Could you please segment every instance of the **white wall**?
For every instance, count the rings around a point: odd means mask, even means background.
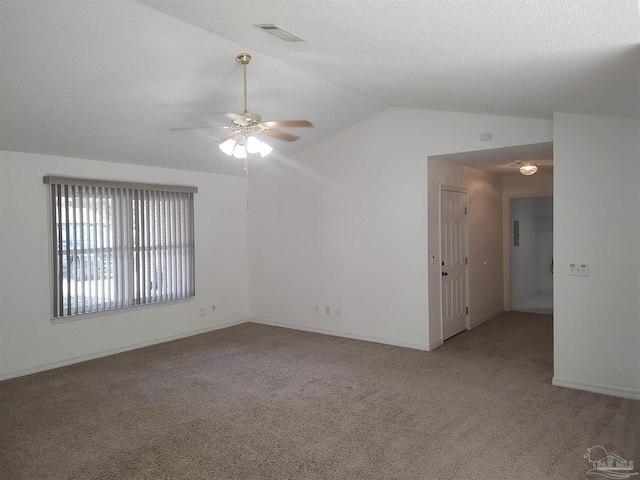
[[[3,212],[2,186],[3,184],[3,164],[2,160],[1,151],[0,152],[0,375],[3,370],[2,365],[3,354],[2,351],[2,343],[3,345],[2,336],[3,325],[2,316],[3,309],[2,307],[3,297],[2,293],[4,290],[4,282],[2,272],[2,252],[4,251],[2,238]]]
[[[640,306],[638,302],[640,259],[640,182],[640,128],[638,120],[566,114],[554,114],[554,165],[555,191],[554,214],[555,297],[554,340],[554,384],[605,391],[640,399]],[[569,277],[567,273],[568,263],[588,263],[589,277]]]
[[[0,155],[0,327],[0,379],[39,370],[166,339],[178,337],[246,320],[248,312],[247,218],[245,205],[246,183],[244,178],[228,176],[2,151]],[[169,184],[196,185],[200,191],[195,195],[196,269],[196,297],[189,302],[141,309],[56,324],[50,322],[49,248],[46,187],[41,180],[45,174]],[[199,315],[200,308],[208,306],[211,299],[217,299],[220,307],[213,313],[209,308],[204,318]]]
[[[502,178],[480,170],[458,165],[441,158],[429,158],[427,165],[428,189],[428,217],[433,228],[429,228],[429,256],[428,261],[438,267],[442,260],[439,253],[440,185],[458,187],[467,191],[468,214],[467,219],[468,271],[469,323],[473,327],[504,310],[503,267],[503,250],[502,246],[503,226]],[[429,287],[429,317],[434,320],[430,325],[431,344],[442,339],[441,325],[440,278],[434,280]],[[431,265],[430,270],[442,270]]]
[[[406,109],[389,109],[334,136],[299,154],[295,159],[272,159],[266,171],[252,177],[250,188],[252,207],[249,213],[250,316],[259,321],[427,349],[439,340],[438,335],[429,333],[431,322],[433,332],[439,331],[439,319],[430,319],[427,298],[428,282],[439,282],[440,267],[430,268],[427,279],[427,156],[551,141],[551,121],[546,120]],[[314,313],[314,304],[342,307],[342,316]],[[479,135],[486,132],[493,133],[493,141],[480,142]],[[429,255],[437,253],[437,246],[429,237]]]
[[[551,262],[553,258],[553,197],[537,198],[536,206],[537,226],[538,264],[538,292],[544,294],[553,294],[553,277],[550,270]]]

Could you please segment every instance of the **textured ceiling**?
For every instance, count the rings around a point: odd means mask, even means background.
[[[640,104],[640,35],[638,2],[618,0],[536,1],[510,0],[495,1],[327,0],[303,1],[295,0],[203,1],[139,0],[144,4],[229,39],[238,42],[323,78],[395,107],[420,108],[550,118],[554,111],[638,117]],[[287,44],[251,26],[259,23],[275,23],[305,39],[306,43]]]
[[[223,133],[219,129],[171,132],[169,128],[226,122],[219,112],[242,110],[242,71],[234,56],[246,50],[255,56],[249,67],[249,109],[268,119],[310,119],[317,128],[293,131],[304,137],[291,145],[272,140],[277,154],[292,154],[390,106],[550,118],[554,111],[633,117],[640,117],[640,8],[637,0],[491,1],[234,0],[46,1],[0,0],[0,148],[38,153],[242,175],[241,165],[216,150]],[[275,23],[307,40],[303,43],[286,43],[252,26],[261,23]]]

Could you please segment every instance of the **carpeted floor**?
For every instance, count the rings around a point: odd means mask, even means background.
[[[453,338],[432,353],[254,324],[246,324],[0,383],[0,477],[4,479],[185,479],[362,480],[527,479],[586,479],[590,465],[583,457],[587,448],[598,445],[640,465],[640,402],[552,386],[552,317],[544,315],[508,313]]]

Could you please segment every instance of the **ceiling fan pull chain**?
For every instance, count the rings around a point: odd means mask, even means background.
[[[247,211],[249,208],[249,161],[248,154],[244,159],[244,169],[246,173],[247,183],[246,207]]]

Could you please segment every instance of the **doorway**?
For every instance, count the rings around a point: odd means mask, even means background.
[[[466,269],[466,290],[468,313],[466,317],[467,329],[475,328],[506,310],[511,310],[510,299],[510,218],[508,213],[512,197],[553,196],[553,142],[542,143],[437,155],[430,155],[427,160],[427,256],[429,349],[434,349],[441,345],[446,337],[443,330],[443,299],[443,268],[441,254],[441,190],[467,191],[468,212],[466,225],[467,235],[466,253],[468,265]],[[539,171],[533,176],[524,176],[519,171],[517,160],[536,162]]]
[[[510,266],[510,275],[509,302],[511,310],[547,314],[553,314],[553,277],[554,273],[553,256],[553,197],[549,196],[510,198],[510,240],[509,244]]]

